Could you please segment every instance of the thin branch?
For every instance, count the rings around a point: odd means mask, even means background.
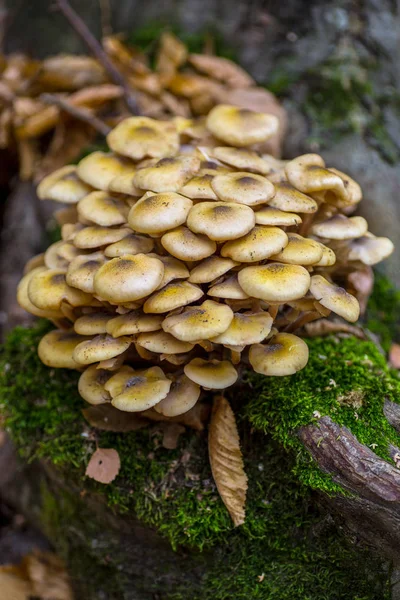
[[[75,106],[68,102],[68,100],[60,96],[46,93],[40,95],[40,100],[48,104],[55,105],[75,118],[88,124],[96,130],[103,136],[107,136],[111,129],[109,126],[98,118],[87,109]]]
[[[68,0],[55,0],[56,7],[61,11],[75,31],[85,43],[91,52],[99,61],[103,66],[112,81],[123,88],[125,101],[130,112],[135,115],[141,114],[137,102],[132,92],[121,73],[115,67],[98,41],[93,35],[86,24],[71,6]]]

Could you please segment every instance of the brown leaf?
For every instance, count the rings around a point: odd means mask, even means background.
[[[392,343],[389,353],[389,359],[391,366],[395,368],[396,369],[400,369],[400,345],[396,343]]]
[[[117,475],[120,469],[120,460],[118,452],[114,449],[109,448],[107,449],[98,448],[91,457],[85,472],[86,476],[92,478],[101,483],[107,484],[113,481]]]
[[[229,59],[221,57],[198,54],[191,54],[188,59],[188,60],[197,70],[225,83],[226,83],[234,88],[244,88],[249,87],[255,84],[254,80],[246,71]]]
[[[100,404],[102,405],[92,406],[82,410],[83,415],[90,425],[98,429],[116,432],[125,432],[138,430],[148,425],[149,420],[136,413],[130,413],[121,411],[117,409],[110,404]]]
[[[237,428],[234,414],[227,400],[222,396],[216,396],[214,401],[209,429],[209,454],[212,473],[219,493],[236,527],[243,524],[245,519],[245,507],[247,487],[247,477],[245,473]]]

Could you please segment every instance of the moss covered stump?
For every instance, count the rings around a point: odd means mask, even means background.
[[[187,432],[181,436],[177,450],[163,449],[160,425],[125,434],[95,430],[87,424],[81,413],[84,404],[76,391],[77,373],[43,367],[36,355],[36,346],[47,325],[39,323],[35,328],[14,330],[1,355],[0,394],[7,425],[23,462],[23,471],[7,481],[1,492],[30,518],[38,522],[69,566],[77,598],[104,600],[264,599],[281,600],[305,599],[382,600],[391,598],[389,557],[396,561],[396,528],[391,540],[384,540],[373,516],[379,506],[379,524],[388,512],[394,520],[398,501],[395,497],[380,498],[380,480],[384,477],[387,489],[397,494],[398,476],[393,449],[400,444],[399,436],[384,416],[384,407],[397,411],[400,386],[396,374],[389,372],[384,359],[373,343],[348,337],[309,340],[311,358],[307,369],[290,378],[270,379],[250,375],[230,399],[237,415],[249,486],[245,525],[235,530],[215,488],[208,463],[206,432]],[[113,483],[104,486],[84,477],[85,466],[96,447],[117,449],[121,459],[121,471]],[[353,438],[365,454],[365,462],[341,464],[324,450],[330,435],[341,437],[346,444]],[[381,468],[374,481],[367,477],[356,492],[349,473],[368,463]],[[374,533],[368,547],[360,541],[360,522]],[[349,503],[354,503],[359,523],[348,519]],[[368,504],[371,517],[369,523],[363,510]],[[339,519],[329,514],[336,505]],[[322,472],[313,456],[323,465]]]

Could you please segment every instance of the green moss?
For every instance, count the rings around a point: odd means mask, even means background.
[[[366,327],[371,331],[379,336],[380,342],[385,351],[389,351],[392,341],[400,343],[400,290],[396,289],[388,278],[378,272],[375,272],[375,280],[373,292],[369,300],[365,323]]]
[[[127,434],[96,431],[87,425],[80,413],[83,403],[76,390],[78,373],[49,369],[40,363],[36,352],[37,342],[49,327],[41,322],[32,329],[16,329],[5,344],[0,359],[0,396],[8,427],[22,456],[28,460],[43,456],[58,467],[64,480],[81,491],[56,500],[48,493],[44,493],[43,519],[47,529],[61,539],[69,528],[74,532],[67,544],[79,544],[80,551],[96,533],[96,523],[82,517],[85,502],[80,499],[88,493],[103,496],[113,512],[134,514],[144,523],[157,529],[175,547],[184,546],[204,550],[198,558],[202,567],[202,593],[192,589],[191,596],[196,599],[262,599],[287,600],[295,598],[310,599],[374,600],[388,598],[386,569],[381,562],[361,547],[355,548],[339,535],[332,523],[324,518],[313,505],[310,487],[335,492],[336,487],[318,471],[309,458],[291,439],[290,432],[298,426],[313,421],[313,410],[332,415],[339,423],[346,424],[365,444],[377,443],[376,452],[386,457],[387,441],[397,442],[382,417],[383,396],[394,399],[399,383],[391,379],[383,360],[372,344],[349,338],[338,342],[332,339],[310,341],[310,368],[292,378],[264,378],[248,375],[249,388],[242,394],[240,412],[240,432],[249,484],[246,524],[235,531],[213,483],[207,457],[206,434],[189,432],[182,436],[176,452],[161,447],[161,433],[157,426]],[[111,485],[103,486],[84,477],[85,466],[96,445],[117,448],[122,462],[120,474]],[[117,556],[104,557],[99,546],[84,550],[93,582],[102,573],[107,584],[124,585]],[[353,408],[337,403],[338,392],[344,394],[359,387],[365,394],[357,419]],[[78,552],[60,548],[78,574],[82,571]],[[189,597],[179,586],[159,598],[177,600]],[[250,434],[248,419],[253,427],[267,432]],[[108,598],[124,598],[122,591]],[[83,532],[75,542],[76,531]],[[282,451],[282,441],[289,451]]]

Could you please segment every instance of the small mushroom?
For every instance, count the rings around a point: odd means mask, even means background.
[[[177,193],[171,192],[170,193],[150,194],[145,194],[131,209],[129,213],[129,223],[132,229],[140,233],[144,233],[154,235],[158,235],[175,228],[185,223],[188,215],[193,205],[191,200]]]
[[[206,121],[206,127],[215,137],[230,145],[238,147],[242,147],[264,142],[278,132],[279,126],[279,121],[274,115],[262,113],[258,113],[251,110],[233,106],[225,105],[218,105],[211,110]]]
[[[106,332],[115,338],[127,335],[136,335],[143,332],[150,332],[160,330],[164,316],[142,314],[142,311],[137,310],[109,319],[106,326]]]
[[[285,212],[304,213],[311,214],[316,212],[318,208],[317,202],[313,199],[300,191],[287,182],[279,182],[274,184],[275,188],[275,196],[270,200],[269,205],[270,206]]]
[[[110,371],[102,369],[98,369],[96,365],[92,365],[85,369],[80,377],[78,384],[78,390],[82,398],[92,405],[98,405],[111,402],[111,397],[109,392],[104,389],[104,385],[109,379],[114,374]]]
[[[92,222],[98,225],[108,227],[125,223],[127,219],[127,206],[124,201],[110,196],[109,193],[102,191],[96,191],[89,194],[79,201],[77,207],[79,218]]]
[[[96,252],[90,254],[80,255],[73,259],[69,265],[66,275],[66,280],[67,284],[75,288],[77,288],[87,293],[94,294],[94,278],[97,271],[106,261],[102,252]]]
[[[117,153],[131,158],[136,161],[141,160],[146,157],[158,158],[172,156],[178,152],[179,148],[179,137],[176,129],[172,123],[160,121],[146,117],[133,117],[122,120],[108,135],[107,142],[111,149]]]
[[[285,376],[294,374],[305,367],[308,361],[309,353],[308,346],[301,338],[289,333],[278,333],[271,339],[267,345],[259,344],[255,344],[250,347],[249,354],[249,361],[255,372],[268,376]]]
[[[171,334],[179,340],[183,341],[194,342],[198,340],[206,340],[216,336],[225,331],[229,326],[233,318],[233,311],[226,305],[220,304],[211,300],[206,300],[202,305],[189,307],[179,314],[166,317],[162,324],[164,331]]]
[[[302,221],[301,217],[297,214],[290,212],[286,212],[278,209],[271,206],[264,206],[255,212],[255,220],[256,224],[278,226],[286,226],[288,227],[300,225]]]
[[[211,240],[220,241],[233,240],[246,234],[255,226],[255,218],[253,210],[247,206],[234,203],[222,202],[201,202],[191,208],[187,220],[187,225],[193,232],[207,235]]]
[[[157,259],[144,254],[138,254],[134,255],[124,255],[123,257],[115,258],[101,266],[97,272],[94,279],[94,287],[96,294],[103,299],[115,304],[130,302],[146,297],[157,289],[163,279],[164,271],[164,266],[162,262]]]
[[[201,393],[200,387],[183,374],[175,380],[174,380],[167,396],[153,407],[155,411],[167,417],[174,417],[185,413],[191,409],[197,402]]]
[[[200,166],[200,160],[194,155],[188,155],[175,158],[164,158],[158,161],[155,165],[137,170],[134,179],[134,185],[144,190],[150,190],[157,193],[170,192],[177,192],[195,175]]]
[[[173,256],[184,261],[197,261],[208,257],[215,253],[216,249],[216,243],[203,235],[196,234],[186,227],[181,226],[170,232],[168,232],[162,236],[161,241],[162,246]]]
[[[147,299],[143,306],[143,311],[146,313],[165,313],[187,305],[198,300],[203,296],[203,292],[199,286],[190,283],[186,281],[179,281],[170,283],[160,290],[155,292],[154,294]]]
[[[82,159],[79,163],[77,169],[78,176],[86,183],[98,190],[108,191],[111,181],[116,177],[124,174],[129,175],[134,173],[134,166],[131,162],[126,160],[111,153],[105,153],[100,151],[96,151]]]
[[[240,271],[238,277],[240,285],[246,293],[255,298],[258,298],[267,302],[281,303],[302,298],[308,291],[310,284],[310,276],[307,270],[303,266],[277,263],[270,263],[272,264],[246,267]]]
[[[153,240],[145,236],[137,235],[132,233],[126,236],[122,239],[107,246],[104,250],[104,255],[108,258],[114,258],[122,256],[126,254],[150,253],[154,249],[154,244]]]
[[[271,260],[294,265],[313,265],[317,263],[321,260],[323,254],[322,245],[313,239],[307,238],[295,233],[287,233],[288,243],[283,250],[271,256]]]
[[[209,288],[207,294],[212,297],[232,299],[237,300],[242,300],[250,298],[244,291],[241,287],[238,281],[238,275],[234,274]]]
[[[394,249],[394,246],[391,240],[385,237],[364,236],[354,240],[350,244],[348,256],[348,260],[352,261],[360,260],[363,264],[371,266],[378,263],[391,255]]]
[[[44,264],[50,269],[57,269],[66,270],[74,257],[81,253],[72,243],[61,240],[50,245],[44,254]]]
[[[105,385],[105,389],[110,392],[112,399],[112,405],[122,411],[131,412],[138,412],[146,410],[154,406],[167,396],[172,383],[164,374],[161,368],[157,367],[152,367],[143,371],[134,371],[132,368],[130,373],[126,371],[123,376],[118,372],[112,377],[108,381]]]
[[[231,173],[216,175],[211,182],[212,187],[219,199],[225,202],[232,202],[249,206],[254,206],[270,202],[275,193],[274,185],[263,176],[251,173],[243,172],[234,172]]]
[[[199,264],[190,271],[190,276],[188,280],[189,282],[194,283],[201,284],[210,282],[225,274],[226,272],[239,265],[239,263],[228,258],[222,258],[218,256],[213,256],[206,259]]]
[[[167,284],[176,279],[186,279],[189,275],[189,271],[184,263],[171,256],[163,256],[155,254],[149,254],[148,256],[156,258],[162,262],[164,266],[164,273],[163,278],[160,284],[157,289],[163,289]]]
[[[79,369],[80,365],[74,360],[73,355],[75,348],[87,338],[79,335],[72,331],[53,330],[46,334],[39,343],[38,348],[38,354],[41,361],[47,366],[55,368]]]
[[[35,273],[30,279],[28,285],[28,296],[30,301],[38,308],[44,310],[56,311],[60,310],[62,301],[65,300],[72,306],[84,306],[91,302],[92,296],[67,284],[65,271],[56,269],[47,269]]]
[[[184,373],[190,380],[207,389],[224,389],[234,384],[238,377],[238,373],[230,361],[221,361],[214,359],[209,361],[199,358],[195,358],[188,363],[184,368]]]
[[[216,337],[212,338],[211,342],[232,346],[245,346],[251,344],[261,343],[270,333],[273,322],[271,315],[267,312],[249,312],[247,313],[235,313],[232,322],[226,331]]]
[[[78,178],[76,166],[70,165],[59,169],[47,176],[41,181],[37,188],[37,194],[40,199],[49,200],[71,204],[75,204],[92,191],[92,188]]]
[[[36,267],[24,275],[18,285],[17,292],[17,301],[20,306],[29,313],[42,318],[55,319],[60,319],[63,315],[60,311],[60,309],[52,310],[48,310],[41,309],[34,305],[29,298],[28,291],[30,281],[37,274],[47,272],[46,267]]]
[[[310,292],[322,306],[327,308],[350,322],[356,322],[360,314],[360,309],[358,300],[344,289],[330,282],[321,275],[313,275],[311,278]]]
[[[153,331],[155,332],[140,333],[135,342],[140,346],[151,352],[159,354],[174,354],[187,353],[193,349],[194,345],[191,343],[179,340],[172,335],[163,331]]]
[[[333,266],[336,262],[336,256],[334,251],[330,248],[322,244],[320,244],[322,249],[322,255],[321,259],[312,266],[316,267],[320,267]]]
[[[127,350],[131,344],[131,338],[122,336],[116,339],[109,335],[98,335],[90,339],[82,342],[76,346],[73,352],[73,358],[75,362],[81,365],[86,365],[102,361],[106,361],[119,355]]]
[[[222,257],[228,257],[239,262],[256,262],[264,260],[281,251],[288,245],[288,236],[282,229],[275,227],[263,226],[259,225],[254,227],[251,231],[241,238],[227,242],[222,246],[221,253]]]
[[[75,332],[81,335],[90,336],[101,334],[105,334],[107,331],[106,325],[110,319],[110,313],[96,312],[91,313],[83,315],[77,319],[74,323],[74,328]]]
[[[86,249],[93,249],[112,244],[121,240],[132,233],[131,229],[124,227],[119,228],[103,227],[99,225],[85,227],[76,233],[74,237],[74,244],[77,248]]]
[[[344,240],[358,238],[364,235],[368,229],[368,222],[361,216],[350,217],[340,214],[336,214],[325,221],[314,224],[311,229],[311,233],[322,238],[334,240]]]
[[[241,171],[256,173],[266,176],[270,169],[268,163],[255,152],[247,149],[242,149],[234,148],[227,146],[229,147],[217,147],[212,150],[213,156],[218,160],[231,166],[232,166]]]
[[[214,175],[209,173],[204,173],[197,175],[191,179],[180,189],[179,188],[179,193],[189,198],[193,199],[218,200],[217,196],[213,189],[211,183]]]

